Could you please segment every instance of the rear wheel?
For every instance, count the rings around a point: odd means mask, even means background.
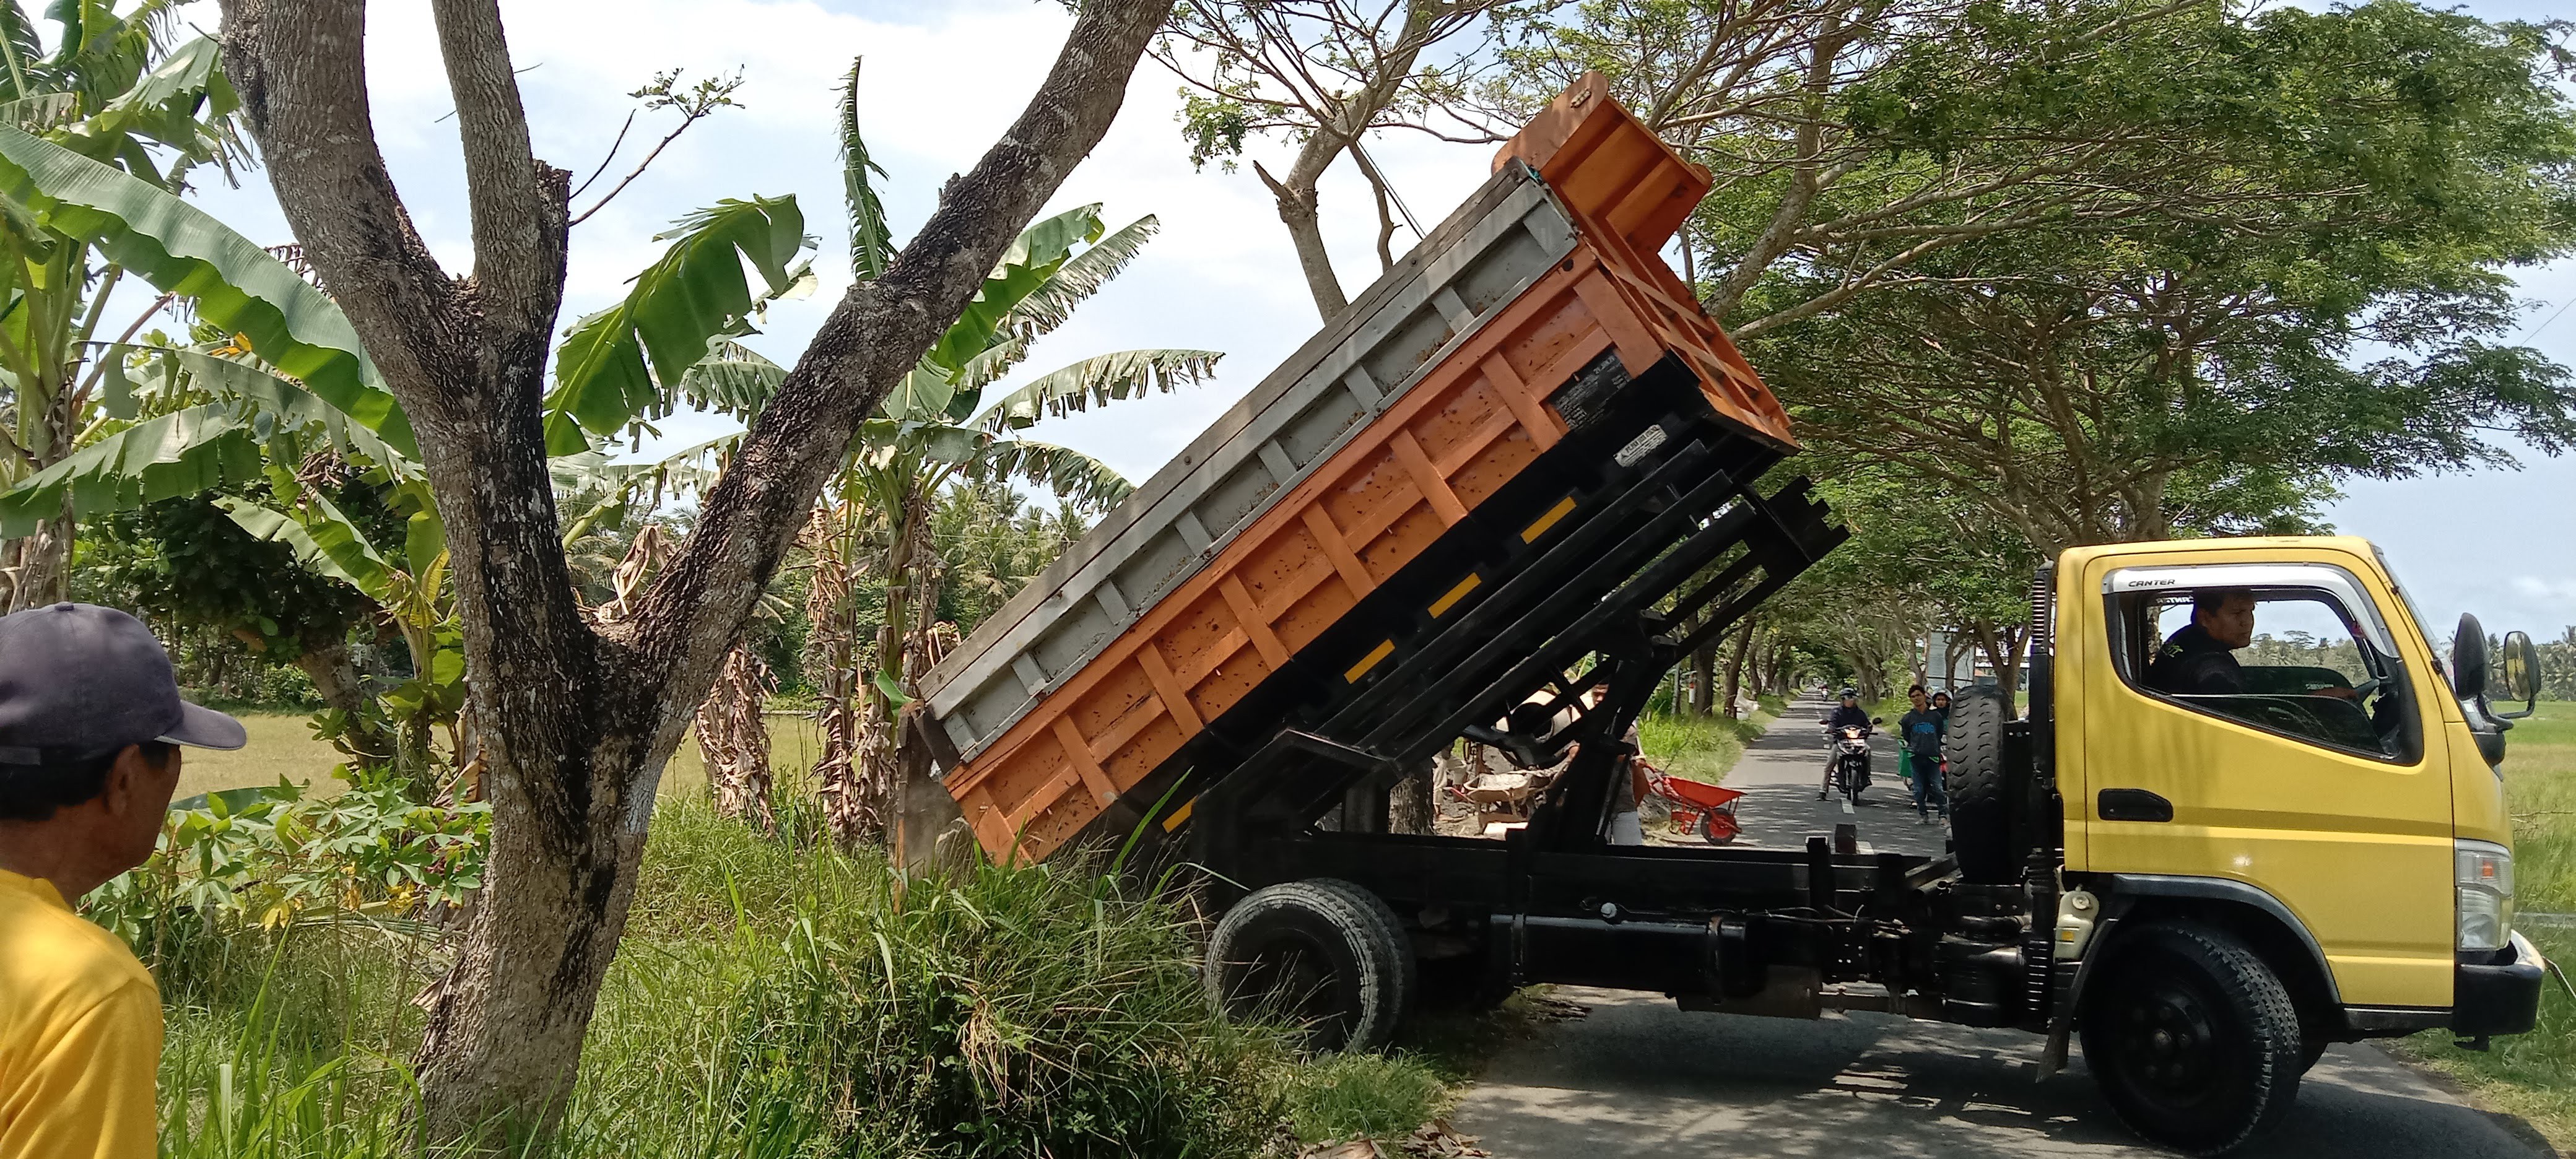
[[[2005,726],[2012,718],[2011,702],[1999,688],[1977,687],[1961,691],[1955,698],[1944,743],[1944,754],[1949,764],[1948,790],[1952,828],[1952,851],[1964,879],[1974,884],[2007,884],[2019,879],[2012,838],[2010,796],[2013,779],[2006,765]]]
[[[1330,878],[1271,885],[1251,893],[1226,913],[1209,940],[1205,978],[1211,998],[1230,1018],[1281,1018],[1304,1029],[1309,1047],[1324,1051],[1376,1048],[1388,1041],[1410,995],[1415,965],[1401,925],[1380,898],[1351,883]]]
[[[2297,1012],[2284,986],[2252,950],[2231,936],[2206,926],[2155,925],[2118,940],[2104,975],[2088,982],[2081,1017],[2083,1054],[2107,1100],[2123,1123],[2148,1140],[2196,1155],[2217,1155],[2241,1145],[2282,1118],[2295,1099],[2304,1048]]]

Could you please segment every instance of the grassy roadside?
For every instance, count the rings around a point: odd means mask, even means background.
[[[2504,769],[2509,806],[2515,815],[2517,905],[2528,913],[2576,914],[2576,703],[2552,702],[2510,732]],[[2489,1053],[2454,1049],[2447,1034],[2429,1033],[2394,1042],[2397,1051],[2456,1080],[2493,1106],[2527,1120],[2561,1150],[2576,1150],[2576,1002],[2552,979],[2545,984],[2538,1027],[2530,1034],[2495,1040]],[[2553,961],[2576,962],[2576,927],[2535,922],[2518,927]]]
[[[1747,719],[1660,713],[1650,713],[1638,722],[1640,745],[1646,759],[1671,774],[1711,784],[1719,783],[1741,757],[1747,742],[1760,735],[1786,707],[1778,697],[1762,697],[1760,709]]]

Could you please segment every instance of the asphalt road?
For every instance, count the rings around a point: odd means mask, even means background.
[[[1551,1024],[1497,1057],[1451,1119],[1500,1159],[1754,1157],[2146,1156],[2163,1153],[2139,1143],[2112,1119],[2077,1055],[2065,1073],[2035,1084],[2038,1037],[1862,1013],[1806,1022],[1684,1012],[1659,995],[1559,987],[1554,996],[1591,1009],[1585,1017]],[[2337,1046],[2306,1076],[2291,1118],[2242,1156],[2367,1156],[2371,1159],[2533,1159],[2553,1152],[2520,1121],[2471,1108],[2415,1070],[2368,1046]],[[1856,824],[1861,840],[1881,849],[1937,853],[1944,836],[1940,826],[1919,826],[1891,758],[1881,762],[1879,786],[1853,814],[1814,799],[1823,764],[1817,705],[1801,704],[1750,749],[1728,784],[1749,791],[1740,811],[1748,843],[1794,847],[1842,822]]]

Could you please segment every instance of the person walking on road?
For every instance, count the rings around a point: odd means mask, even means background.
[[[62,603],[0,617],[0,1159],[152,1159],[157,1149],[156,1072],[164,1036],[160,1000],[153,977],[119,938],[76,915],[72,908],[85,894],[149,858],[182,772],[178,745],[237,750],[247,738],[239,720],[180,699],[170,659],[143,624],[123,612],[85,604]]]
[[[1928,824],[1936,811],[1944,821],[1948,816],[1948,802],[1942,758],[1942,743],[1946,728],[1946,713],[1934,707],[1923,686],[1917,684],[1908,691],[1912,709],[1899,720],[1899,731],[1913,770],[1912,787],[1919,823]]]

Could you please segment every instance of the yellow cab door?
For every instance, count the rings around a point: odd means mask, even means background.
[[[2451,1002],[2453,922],[2451,818],[2448,761],[2437,704],[2443,689],[2420,633],[2391,630],[2408,622],[2372,567],[2356,556],[2308,545],[2300,549],[2111,554],[2092,558],[2080,583],[2102,616],[2061,616],[2060,623],[2105,635],[2065,651],[2087,667],[2080,681],[2086,863],[2095,872],[2226,879],[2254,886],[2284,905],[2322,949],[2346,1005],[2448,1006]]]

